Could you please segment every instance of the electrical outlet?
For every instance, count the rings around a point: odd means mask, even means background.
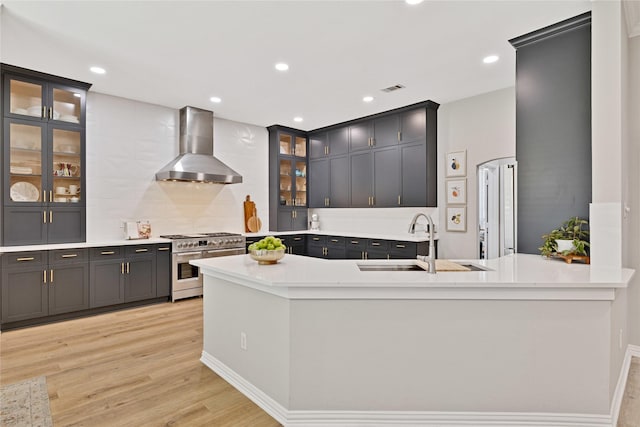
[[[245,332],[241,332],[240,335],[240,347],[241,349],[246,351],[247,349],[247,336]]]

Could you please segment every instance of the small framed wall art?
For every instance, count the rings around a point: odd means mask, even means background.
[[[447,153],[446,158],[446,177],[462,177],[466,176],[466,149],[461,151],[451,152]]]
[[[446,221],[446,225],[447,231],[462,232],[466,232],[466,207],[446,207],[446,214],[447,216]]]
[[[466,187],[466,177],[461,179],[451,179],[446,181],[447,200],[446,201],[447,205],[464,204],[466,203],[467,194]]]

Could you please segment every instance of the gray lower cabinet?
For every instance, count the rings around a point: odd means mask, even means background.
[[[171,248],[171,243],[161,244],[156,246],[156,297],[163,297],[171,295],[171,275],[172,271]]]
[[[4,254],[2,258],[2,323],[8,323],[82,310],[89,308],[89,269],[87,253],[87,249],[70,249],[68,250],[21,252]]]
[[[85,212],[84,207],[59,207],[51,208],[12,206],[5,206],[4,213],[3,229],[4,241],[6,245],[26,245],[39,244],[43,242],[54,243],[62,243],[71,241],[78,242],[85,240]]]
[[[90,291],[92,308],[123,303],[155,298],[157,294],[156,271],[156,260],[155,245],[135,245],[120,247],[105,247],[93,248],[91,254]]]

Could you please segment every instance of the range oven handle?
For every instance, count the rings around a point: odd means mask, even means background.
[[[196,251],[198,252],[188,252],[176,253],[176,255],[180,257],[182,256],[189,257],[187,256],[201,255],[202,252],[200,251]]]
[[[246,249],[242,248],[228,248],[230,249],[212,250],[204,251],[203,253],[203,257],[207,258],[233,255],[244,254]]]

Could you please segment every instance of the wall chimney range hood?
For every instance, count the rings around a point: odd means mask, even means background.
[[[213,156],[213,112],[193,107],[187,106],[180,109],[179,151],[179,155],[156,173],[156,180],[169,181],[180,181],[229,184],[242,182],[242,176]]]

